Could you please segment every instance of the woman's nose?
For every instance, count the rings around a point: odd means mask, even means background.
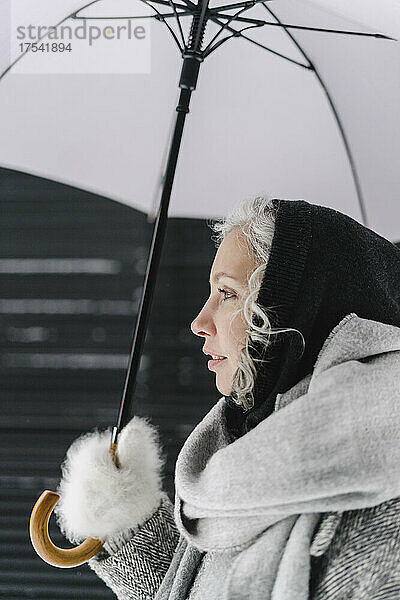
[[[215,334],[216,332],[215,324],[209,311],[207,308],[207,303],[206,303],[196,318],[192,321],[191,326],[191,330],[195,335],[203,337]]]

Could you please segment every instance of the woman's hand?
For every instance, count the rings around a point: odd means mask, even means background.
[[[62,477],[58,490],[60,499],[55,509],[59,526],[66,537],[73,543],[80,542],[87,537],[93,537],[105,541],[109,538],[123,536],[125,532],[136,528],[145,522],[159,506],[161,499],[161,468],[163,463],[157,430],[143,418],[134,417],[122,431],[119,437],[117,451],[120,467],[116,468],[109,450],[111,438],[111,431],[88,433],[75,440],[69,449],[62,467]]]

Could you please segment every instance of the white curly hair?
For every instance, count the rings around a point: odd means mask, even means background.
[[[244,234],[254,258],[256,266],[248,281],[248,292],[240,307],[232,317],[232,321],[240,312],[246,321],[246,342],[244,347],[238,349],[238,367],[233,379],[231,396],[235,402],[245,410],[251,409],[254,405],[254,399],[253,392],[255,380],[257,362],[266,362],[268,358],[259,359],[251,357],[249,349],[256,341],[261,349],[262,356],[267,357],[267,350],[271,343],[270,337],[279,333],[298,330],[290,328],[272,328],[268,313],[272,315],[273,307],[266,308],[259,305],[256,301],[263,277],[268,261],[275,229],[275,222],[277,210],[269,196],[263,195],[249,198],[234,207],[226,218],[209,224],[213,232],[212,238],[218,247],[229,233],[238,228]]]

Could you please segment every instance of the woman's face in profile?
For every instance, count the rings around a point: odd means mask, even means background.
[[[246,334],[246,323],[241,313],[233,317],[234,313],[243,306],[243,302],[248,292],[248,280],[256,265],[245,237],[237,228],[229,233],[218,248],[210,273],[210,295],[200,312],[191,324],[191,328],[193,333],[204,338],[203,353],[219,357],[213,360],[210,355],[208,368],[216,373],[216,388],[224,395],[230,395],[232,388],[232,381],[238,365],[238,357],[240,349],[245,346]]]

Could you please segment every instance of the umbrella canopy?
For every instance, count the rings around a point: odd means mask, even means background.
[[[397,38],[400,31],[400,7],[392,0],[377,4],[369,0],[348,3],[337,0],[292,0],[266,1],[247,8],[224,9],[225,2],[212,0],[208,9],[214,11],[214,20],[208,22],[203,49],[234,13],[249,21],[232,21],[213,43],[246,27],[240,37],[230,39],[208,55],[202,65],[182,143],[169,212],[172,216],[215,217],[223,215],[231,205],[245,196],[266,192],[278,197],[299,198],[338,209],[395,241],[400,240],[399,165],[400,46]],[[127,46],[117,62],[108,64],[87,76],[65,69],[66,54],[30,53],[24,55],[0,81],[0,164],[94,191],[152,213],[159,200],[159,190],[178,92],[177,86],[182,59],[177,45],[165,24],[174,29],[178,42],[181,36],[174,17],[167,17],[164,22],[132,20],[133,24],[147,22],[150,36],[150,60],[139,65],[126,62]],[[113,16],[124,17],[154,14],[154,10],[137,0],[133,3],[97,1],[64,23],[82,23],[81,17],[87,17],[87,23],[104,23]],[[81,7],[82,1],[60,0],[46,22],[56,24]],[[176,2],[185,38],[192,19],[184,14],[191,1]],[[150,4],[163,14],[172,14],[172,8],[155,2]],[[12,28],[9,34],[14,59],[18,57]],[[394,39],[375,37],[376,32]]]

